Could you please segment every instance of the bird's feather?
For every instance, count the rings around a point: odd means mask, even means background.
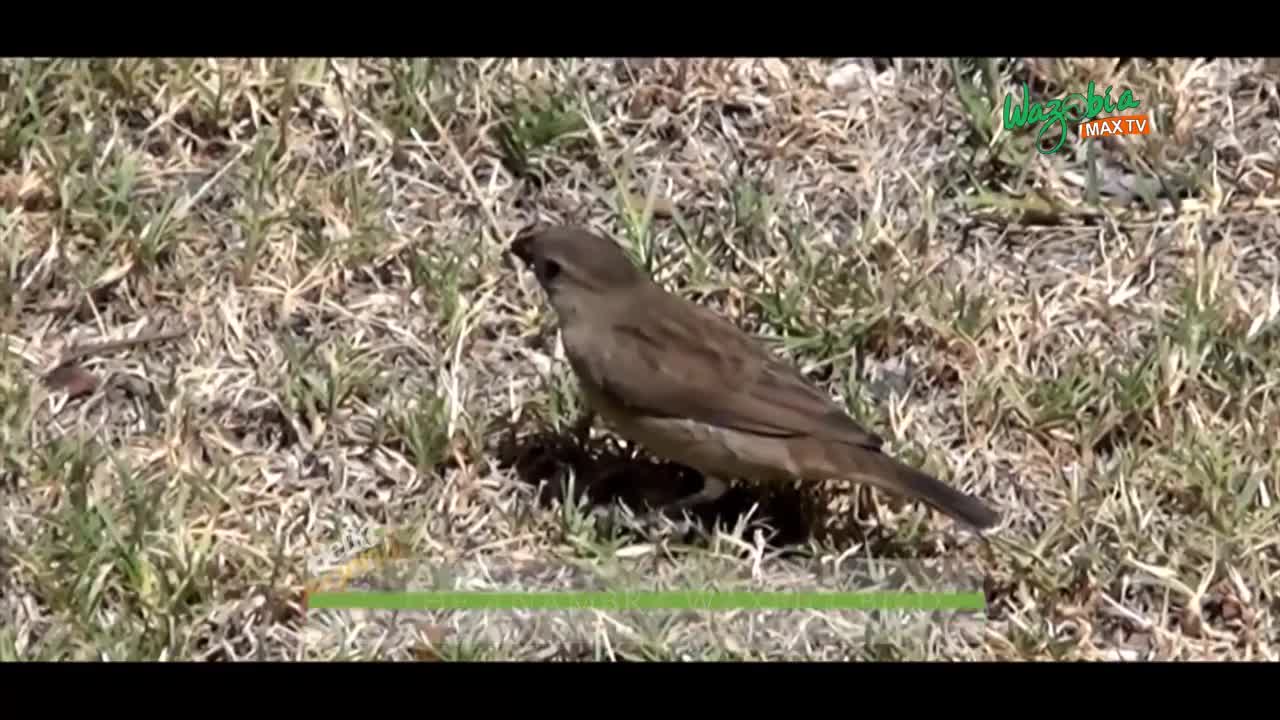
[[[611,347],[574,361],[609,398],[635,412],[664,417],[682,417],[740,431],[779,437],[804,435],[877,450],[883,440],[859,425],[838,405],[789,364],[782,361],[735,326],[710,311],[654,286],[630,312],[612,312]],[[635,319],[643,312],[645,323]]]

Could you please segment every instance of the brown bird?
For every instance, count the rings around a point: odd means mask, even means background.
[[[708,309],[663,289],[629,259],[620,246],[581,227],[561,226],[519,234],[509,250],[533,271],[558,317],[564,349],[590,408],[620,434],[655,454],[696,469],[723,487],[722,479],[734,477],[765,483],[798,478],[809,482],[842,477],[922,501],[976,529],[986,529],[997,523],[998,515],[976,499],[882,453],[882,439],[858,425],[830,397],[815,387],[795,368],[774,355],[734,325]]]

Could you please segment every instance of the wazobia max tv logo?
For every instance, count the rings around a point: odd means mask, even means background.
[[[1089,81],[1086,93],[1073,93],[1062,98],[1048,100],[1043,103],[1031,101],[1028,85],[1024,81],[1022,104],[1014,107],[1012,93],[1006,94],[1003,107],[1003,122],[1005,130],[1018,130],[1040,123],[1040,128],[1036,136],[1036,146],[1040,153],[1048,155],[1060,151],[1070,132],[1068,124],[1079,123],[1079,135],[1082,140],[1097,137],[1124,135],[1145,135],[1151,132],[1151,120],[1147,114],[1112,117],[1098,117],[1102,113],[1110,114],[1136,108],[1141,104],[1127,88],[1114,103],[1112,97],[1113,86],[1108,86],[1100,96],[1096,91],[1094,81]],[[1056,125],[1062,130],[1057,143],[1050,148],[1044,148],[1042,140],[1044,133]]]

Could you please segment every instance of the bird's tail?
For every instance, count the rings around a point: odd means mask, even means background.
[[[878,451],[865,448],[851,448],[852,471],[845,471],[853,479],[871,484],[893,493],[904,495],[925,502],[936,509],[979,530],[989,529],[998,523],[999,515],[980,500],[960,491],[917,469],[900,462]]]

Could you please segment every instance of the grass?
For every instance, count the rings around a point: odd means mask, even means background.
[[[0,659],[1024,659],[1273,659],[1280,644],[1280,295],[1277,85],[1262,59],[581,61],[165,60],[0,61]],[[837,482],[808,490],[739,488],[686,523],[637,519],[631,511],[697,490],[701,478],[623,444],[603,427],[575,436],[582,405],[539,290],[501,252],[516,230],[546,221],[589,223],[619,240],[668,287],[721,310],[793,360],[902,456],[985,498],[1006,520],[986,543],[916,505]],[[943,560],[981,577],[989,611],[981,625],[874,636],[857,618],[820,610],[702,616],[466,616],[304,609],[307,582],[371,550],[442,563],[467,587],[495,590],[515,576],[527,590],[560,590],[570,568],[621,566],[700,579],[725,563],[772,590],[791,586],[796,559],[830,570],[856,559]],[[1130,89],[1157,126],[1150,136],[1067,143],[1050,157],[1000,123],[1004,92],[1057,98],[1089,82]],[[186,327],[185,332],[63,362],[78,346]]]

